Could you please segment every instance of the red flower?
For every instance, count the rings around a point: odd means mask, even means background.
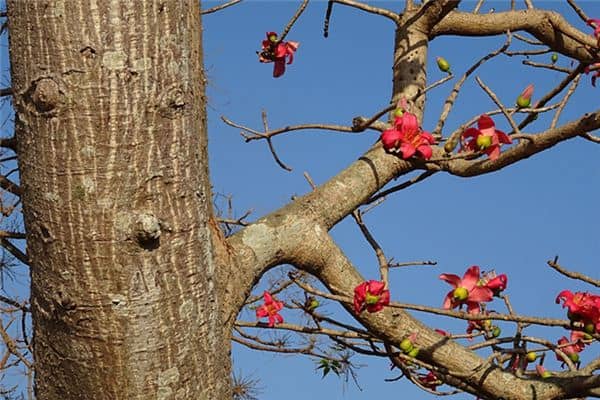
[[[485,286],[489,288],[495,295],[499,295],[502,291],[506,289],[507,285],[507,275],[505,274],[496,275],[495,271],[491,271],[483,275],[480,283]]]
[[[497,159],[500,153],[500,148],[501,144],[509,144],[513,142],[505,133],[496,129],[493,120],[488,116],[483,113],[477,121],[478,129],[471,127],[464,131],[462,135],[463,142],[463,149],[465,148],[472,151],[483,151],[488,155],[491,160]]]
[[[600,331],[600,296],[595,295],[585,292],[577,292],[574,294],[568,290],[564,290],[557,295],[556,303],[560,303],[561,299],[563,302],[563,308],[568,308],[571,320],[580,320],[586,324],[592,324],[596,332]]]
[[[357,315],[365,309],[369,312],[372,313],[382,310],[384,306],[388,305],[390,301],[390,295],[389,290],[385,289],[385,284],[379,281],[371,280],[358,285],[354,290],[354,310]]]
[[[283,307],[283,302],[277,301],[274,299],[268,291],[264,291],[263,295],[264,299],[264,304],[256,310],[256,314],[257,318],[268,317],[268,326],[272,327],[276,324],[283,323],[284,321],[283,317],[278,313]]]
[[[566,355],[576,364],[580,361],[579,353],[583,350],[584,346],[583,342],[578,341],[578,340],[574,342],[570,342],[567,338],[563,336],[562,338],[558,340],[558,344],[560,349]],[[558,361],[564,361],[562,357],[557,353],[556,357]]]
[[[431,134],[422,130],[418,123],[416,115],[405,111],[400,117],[396,117],[393,128],[387,130],[382,133],[381,138],[385,150],[389,152],[400,152],[403,159],[407,159],[418,153],[422,158],[427,159],[431,158],[432,152],[430,145],[435,143],[435,140]]]
[[[291,64],[293,61],[294,53],[299,46],[299,42],[289,41],[287,42],[279,40],[277,34],[274,32],[266,32],[267,39],[262,41],[262,50],[259,54],[259,61],[265,63],[275,62],[274,63],[273,77],[276,78],[284,74],[286,61],[287,59],[287,64]]]
[[[465,273],[462,279],[456,275],[452,274],[442,274],[438,277],[454,287],[446,296],[444,300],[443,308],[448,309],[459,307],[466,303],[468,313],[477,314],[480,310],[480,303],[491,301],[493,296],[492,290],[486,286],[479,285],[480,281],[480,270],[478,266],[471,266]]]
[[[438,386],[442,384],[443,382],[431,371],[429,371],[427,375],[420,374],[417,379],[418,379],[421,384],[425,387],[432,390],[436,390]]]

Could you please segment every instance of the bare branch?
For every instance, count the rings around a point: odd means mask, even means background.
[[[476,14],[454,11],[450,13],[432,29],[431,38],[442,35],[479,36],[486,36],[499,35],[507,32],[526,31],[554,50],[586,63],[592,63],[596,57],[595,52],[589,50],[596,48],[596,43],[592,37],[572,27],[560,14],[544,10],[532,9],[511,11],[489,14]]]
[[[211,8],[205,10],[201,10],[201,14],[204,15],[210,14],[224,9],[234,5],[241,2],[243,0],[231,0],[223,4],[215,6]]]
[[[309,0],[303,0],[300,6],[296,12],[283,30],[280,36],[280,41],[283,41],[295,23],[306,8]]]
[[[476,77],[476,80],[479,85],[501,110],[504,115],[508,121],[512,128],[514,133],[518,135],[521,133],[517,125],[513,119],[511,115],[500,101],[493,91],[483,83],[483,81],[478,77]]]
[[[378,15],[383,16],[393,21],[397,24],[401,23],[400,22],[400,16],[397,14],[387,9],[377,7],[353,0],[332,0],[332,3],[336,3],[348,6],[359,9],[366,12]]]
[[[558,256],[551,260],[546,263],[552,268],[561,274],[572,279],[574,279],[582,281],[597,287],[600,287],[600,280],[594,279],[584,274],[576,272],[570,271],[562,267],[558,262]]]

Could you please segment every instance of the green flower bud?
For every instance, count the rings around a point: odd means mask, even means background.
[[[586,323],[584,327],[584,332],[591,335],[595,333],[595,325],[592,323]]]
[[[396,117],[402,117],[403,113],[404,115],[404,110],[402,108],[398,108],[394,110],[393,116]]]
[[[558,60],[558,54],[554,53],[551,56],[551,58],[552,64],[556,63]]]
[[[528,362],[534,362],[537,358],[538,356],[536,352],[531,351],[526,354],[526,358]]]
[[[400,348],[404,353],[408,353],[412,351],[414,348],[413,344],[411,340],[407,338],[406,338],[402,340],[400,344]]]
[[[419,353],[419,349],[415,347],[416,348],[413,348],[410,352],[409,351],[407,355],[414,358],[415,356],[416,358]]]
[[[580,361],[580,358],[578,353],[572,353],[567,356],[571,359],[572,362],[577,363]]]
[[[495,338],[501,335],[501,330],[498,326],[494,326],[492,330],[492,336]]]
[[[450,65],[448,62],[448,61],[441,57],[437,57],[436,61],[437,61],[438,68],[443,72],[451,73],[450,72]]]

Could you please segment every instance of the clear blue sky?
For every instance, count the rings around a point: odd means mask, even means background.
[[[281,159],[294,169],[289,173],[276,166],[264,142],[245,143],[237,130],[224,125],[219,118],[222,114],[237,122],[261,130],[261,110],[267,110],[272,129],[288,124],[324,122],[349,125],[353,117],[371,115],[388,104],[391,92],[391,68],[394,28],[389,20],[335,5],[328,40],[322,37],[326,1],[312,1],[287,38],[301,43],[295,60],[282,78],[272,79],[272,65],[258,63],[256,54],[266,31],[281,31],[301,1],[248,1],[204,18],[205,62],[208,76],[210,165],[214,191],[232,195],[238,216],[251,208],[255,219],[287,203],[292,195],[302,195],[310,189],[302,174],[306,170],[319,185],[355,160],[377,140],[378,133],[345,134],[315,131],[293,132],[273,139]],[[592,290],[584,285],[560,276],[546,266],[545,261],[559,254],[564,265],[597,278],[599,249],[600,147],[580,139],[575,139],[498,172],[468,180],[441,174],[395,195],[367,215],[365,219],[388,255],[398,261],[437,260],[437,267],[414,267],[393,271],[390,281],[393,300],[439,306],[449,286],[437,278],[442,271],[461,275],[468,266],[476,264],[487,270],[493,268],[509,275],[508,293],[518,313],[561,318],[566,314],[553,300],[560,290]],[[388,384],[382,380],[396,376],[387,361],[356,357],[361,366],[358,376],[363,391],[332,376],[323,379],[314,370],[315,362],[303,356],[283,356],[249,351],[234,344],[234,369],[261,381],[261,400],[332,399],[359,399],[380,396],[419,399],[431,396],[402,381]],[[496,92],[505,104],[510,104],[528,83],[535,83],[534,101],[564,76],[558,72],[526,68],[519,57],[500,57],[476,73]],[[430,60],[443,55],[452,65],[452,69],[458,76],[478,58],[503,44],[504,38],[453,38],[438,38],[430,44]],[[378,276],[375,256],[352,221],[344,221],[332,231],[335,238],[368,280]],[[474,83],[467,84],[446,124],[446,133],[469,118],[495,107]],[[560,119],[564,123],[598,107],[598,89],[594,89],[585,77],[577,94]],[[454,80],[429,94],[423,127],[427,130],[433,129],[443,102],[451,88]],[[533,1],[536,6],[558,9],[581,30],[592,33],[562,1]],[[432,326],[463,333],[466,322],[423,316]],[[532,329],[528,332],[554,341],[569,333],[560,329]],[[590,16],[600,17],[600,4],[594,1],[580,2]],[[5,35],[0,44],[3,76],[0,86],[7,82]],[[485,13],[493,6],[499,12],[509,1],[486,1]],[[428,79],[431,83],[444,75],[431,63]],[[547,120],[542,118],[526,132],[537,132],[545,128]],[[403,2],[385,1],[376,4],[397,9]],[[597,345],[584,351],[584,361],[599,351]],[[494,118],[499,129],[508,130],[508,124],[499,116]],[[571,61],[560,55],[558,65],[569,66]],[[473,8],[475,1],[463,1],[462,9]],[[243,313],[242,317],[254,321],[253,313]],[[558,364],[548,359],[546,366],[558,368]],[[511,326],[505,326],[503,334],[511,334]],[[337,308],[329,304],[326,309],[336,313]],[[473,399],[471,395],[460,395],[455,398]],[[537,60],[547,62],[549,54]],[[504,311],[499,303],[492,308]],[[204,7],[221,3],[210,1]]]

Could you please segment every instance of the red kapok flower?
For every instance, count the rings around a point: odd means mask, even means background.
[[[480,310],[480,303],[491,301],[493,296],[492,290],[485,286],[480,286],[480,268],[477,266],[471,266],[465,273],[462,279],[458,276],[453,274],[442,274],[438,277],[454,287],[446,296],[444,300],[443,308],[448,309],[459,307],[466,303],[468,313],[477,314]]]
[[[568,290],[564,290],[559,293],[556,299],[556,303],[560,303],[561,299],[563,302],[563,308],[568,308],[571,320],[581,321],[585,324],[592,324],[596,331],[600,331],[600,296],[595,295],[585,292],[577,292],[574,294]]]
[[[401,116],[395,118],[394,127],[383,132],[381,138],[385,151],[400,153],[403,159],[407,159],[418,153],[420,157],[427,159],[431,158],[432,152],[430,145],[435,143],[435,140],[431,134],[422,130],[418,123],[416,115],[405,111]]]
[[[477,121],[478,129],[471,127],[464,131],[462,135],[463,143],[462,148],[474,151],[483,151],[488,155],[491,160],[497,159],[500,153],[500,148],[501,144],[509,144],[513,142],[505,133],[499,130],[495,129],[495,125],[492,119],[483,113]]]
[[[265,63],[274,62],[273,76],[276,78],[284,74],[286,61],[290,65],[293,61],[294,53],[299,46],[299,42],[289,41],[282,41],[278,39],[277,33],[273,32],[266,32],[267,39],[262,41],[262,50],[259,54],[259,61]]]
[[[284,319],[278,312],[283,308],[283,302],[277,301],[274,299],[268,291],[264,291],[263,295],[264,301],[263,305],[256,309],[256,314],[257,318],[268,317],[268,326],[272,327],[276,324],[283,323]]]
[[[388,305],[390,301],[390,295],[389,290],[385,289],[385,284],[379,281],[372,280],[361,283],[354,290],[354,310],[357,315],[365,309],[370,313],[373,313],[382,310],[384,306]]]
[[[507,275],[505,274],[496,275],[495,271],[491,271],[485,274],[482,278],[480,283],[493,291],[494,295],[499,295],[502,291],[506,289],[507,285]]]
[[[579,354],[583,350],[584,346],[583,342],[578,341],[571,343],[567,338],[563,336],[562,338],[558,340],[558,344],[561,351],[575,363],[578,364],[580,360]],[[557,353],[556,357],[558,361],[564,361],[562,357]]]

